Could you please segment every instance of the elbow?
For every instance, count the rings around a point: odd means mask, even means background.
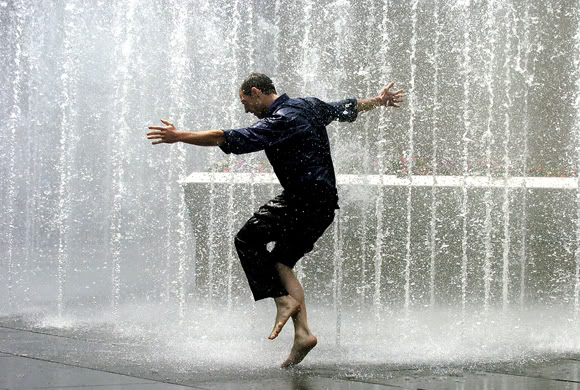
[[[223,130],[215,130],[214,133],[214,142],[213,142],[215,146],[221,146],[225,144],[226,143],[226,139],[225,134]]]

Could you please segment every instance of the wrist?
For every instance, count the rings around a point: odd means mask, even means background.
[[[381,106],[386,105],[386,101],[385,101],[379,96],[374,96],[376,97],[372,98],[372,104],[376,107],[377,107]]]
[[[176,130],[175,133],[175,137],[177,142],[184,142],[187,136],[187,132],[186,131]]]

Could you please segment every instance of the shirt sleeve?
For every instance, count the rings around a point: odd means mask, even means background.
[[[228,154],[232,153],[237,154],[241,154],[254,152],[262,150],[283,140],[289,136],[287,129],[288,129],[291,120],[283,115],[276,114],[259,121],[246,128],[230,129],[224,130],[225,142],[219,146],[224,153]]]
[[[335,102],[325,103],[325,108],[324,112],[325,120],[327,125],[333,121],[337,120],[341,122],[352,122],[356,120],[358,112],[356,108],[357,104],[356,98],[350,98]]]

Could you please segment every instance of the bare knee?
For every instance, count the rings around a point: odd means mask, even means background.
[[[293,274],[293,273],[292,269],[288,266],[282,263],[278,262],[275,263],[275,268],[280,272],[288,273],[289,272]]]

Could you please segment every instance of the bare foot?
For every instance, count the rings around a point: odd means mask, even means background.
[[[295,365],[301,362],[312,349],[317,345],[317,341],[316,337],[311,334],[303,337],[295,337],[295,340],[289,356],[286,361],[281,364],[281,368],[287,368]]]
[[[271,334],[268,338],[273,341],[279,334],[282,329],[289,319],[300,311],[300,303],[289,295],[284,296],[275,298],[275,302],[277,307],[277,312],[274,326],[273,330]]]

